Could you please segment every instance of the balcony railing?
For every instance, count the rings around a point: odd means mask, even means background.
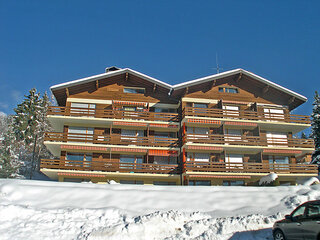
[[[120,119],[140,120],[151,121],[156,121],[175,122],[179,122],[179,115],[176,113],[160,113],[156,112],[138,111],[126,111],[107,109],[84,108],[68,107],[50,106],[47,111],[47,115],[67,116],[80,117],[92,117],[97,118]]]
[[[210,163],[206,163],[186,162],[186,170],[192,172],[219,172],[242,173],[272,173],[270,172],[278,173],[283,173],[304,174],[318,174],[318,166],[313,164],[280,164],[258,163],[218,163],[214,162]]]
[[[182,119],[186,116],[191,117],[198,117],[217,118],[236,119],[251,120],[255,120],[275,122],[284,122],[291,123],[306,124],[310,124],[310,117],[303,115],[296,115],[284,113],[285,114],[269,113],[259,112],[243,110],[229,110],[223,109],[205,108],[201,108],[185,107],[182,114]]]
[[[100,160],[94,159],[91,161],[77,161],[71,160],[49,159],[42,159],[40,166],[42,168],[54,169],[69,170],[92,171],[118,172],[131,173],[157,173],[168,174],[179,173],[180,169],[177,164],[164,164],[142,163],[129,163],[115,162],[111,162],[107,160]]]
[[[207,134],[187,134],[184,138],[184,143],[208,144],[234,145],[249,146],[273,147],[279,147],[302,148],[314,148],[314,141],[311,139],[284,138],[269,138],[256,136],[234,135],[229,135]]]
[[[145,137],[134,136],[112,135],[83,134],[77,133],[66,133],[50,132],[46,132],[44,141],[63,142],[67,142],[88,143],[99,144],[122,145],[127,145],[125,146],[133,145],[138,146],[161,147],[179,147],[179,142],[178,138],[165,138],[153,136]]]

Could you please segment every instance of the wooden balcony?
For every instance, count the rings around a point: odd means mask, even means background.
[[[89,162],[68,160],[52,159],[42,159],[40,165],[41,168],[53,169],[68,170],[91,171],[119,172],[122,173],[148,173],[169,174],[173,174],[180,173],[180,169],[177,164],[163,164],[141,163],[131,163],[111,162],[107,160],[100,160],[94,159]]]
[[[269,173],[273,172],[279,174],[313,174],[318,175],[318,166],[313,164],[280,164],[258,163],[222,163],[218,162],[206,163],[186,162],[186,172],[219,172],[226,173],[224,172],[235,173]]]
[[[157,147],[167,147],[174,148],[179,147],[179,138],[163,138],[154,136],[144,137],[133,136],[111,135],[103,135],[89,134],[67,133],[51,132],[47,132],[46,131],[44,141],[61,142],[65,142],[88,143],[96,144],[117,145],[127,145],[125,146],[132,145],[138,146]]]
[[[277,147],[300,148],[314,148],[314,141],[311,139],[283,138],[270,138],[255,136],[247,136],[227,135],[209,134],[205,135],[197,134],[187,134],[184,138],[184,143],[207,144],[230,145],[250,146],[273,147]]]
[[[227,110],[223,109],[205,108],[201,108],[185,107],[182,114],[182,118],[187,117],[196,117],[194,118],[201,117],[211,118],[232,119],[252,120],[257,121],[278,122],[282,122],[300,124],[310,124],[311,122],[309,116],[303,115],[284,114],[268,113],[251,111],[239,110]]]
[[[176,113],[160,113],[156,112],[136,111],[125,111],[106,109],[84,108],[66,107],[54,106],[50,106],[47,111],[47,115],[63,116],[84,117],[100,118],[115,119],[126,119],[135,120],[154,121],[175,122],[179,122],[179,115]]]

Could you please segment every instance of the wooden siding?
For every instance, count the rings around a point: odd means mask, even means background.
[[[114,76],[99,80],[97,85],[95,80],[94,81],[73,86],[68,88],[68,90],[62,89],[54,90],[53,92],[60,106],[65,106],[67,97],[93,99],[112,100],[129,101],[150,102],[154,103],[159,102],[164,103],[175,104],[179,101],[168,97],[169,89],[156,85],[146,80],[140,78],[136,76],[129,74],[128,80],[126,80],[126,74],[122,74],[120,75]],[[145,94],[141,94],[125,93],[123,91],[124,87],[130,87],[145,88]]]
[[[253,79],[247,76],[243,75],[238,82],[238,75],[236,75],[216,80],[215,85],[212,81],[195,85],[187,88],[177,90],[173,92],[173,97],[179,98],[183,97],[205,99],[225,100],[229,101],[246,102],[255,102],[265,104],[287,105],[292,109],[296,106],[304,103],[300,100],[296,99],[292,99],[290,95],[286,94],[279,90],[271,87],[266,87],[267,85]],[[223,93],[219,92],[219,87],[230,87],[239,89],[239,93]]]

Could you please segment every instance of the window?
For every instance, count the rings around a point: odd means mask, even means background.
[[[94,128],[77,127],[69,126],[68,129],[68,141],[77,142],[90,142],[93,140]]]
[[[141,112],[145,110],[143,107],[137,107],[127,106],[123,106],[122,110],[126,111],[130,111],[134,112],[138,111],[136,112]]]
[[[284,119],[284,111],[283,109],[269,108],[265,108],[263,109],[265,118],[270,119],[267,121],[271,121],[273,119],[280,119],[278,120]]]
[[[219,92],[226,93],[239,93],[238,88],[223,87],[219,87]]]
[[[163,165],[172,164],[177,164],[177,157],[165,156],[154,156],[154,162],[152,163],[157,164],[165,164]]]
[[[287,133],[275,132],[267,132],[266,135],[267,139],[268,147],[281,146],[288,146],[288,144]]]
[[[228,168],[243,168],[243,155],[233,154],[226,154],[226,163],[230,163],[225,167]]]
[[[237,142],[241,141],[242,137],[241,130],[239,129],[225,129],[225,138],[226,142],[239,141]]]
[[[70,114],[72,115],[84,117],[94,117],[95,113],[96,104],[82,103],[76,103],[72,102],[71,105]]]
[[[222,185],[225,186],[243,186],[245,185],[244,181],[232,181],[224,180]]]
[[[190,186],[211,186],[211,181],[203,180],[190,180],[189,183]]]
[[[199,117],[203,116],[203,114],[207,112],[208,105],[203,103],[193,103],[193,107],[196,109],[193,110],[196,115],[194,116],[199,116]]]
[[[222,108],[224,110],[223,113],[228,118],[238,118],[239,116],[239,106],[223,105]]]
[[[174,182],[158,181],[154,181],[153,184],[156,185],[176,185],[176,183]]]
[[[128,87],[124,88],[124,93],[130,93],[139,94],[143,94],[145,93],[145,89],[143,88],[131,88]]]
[[[142,130],[137,130],[125,129],[121,129],[121,136],[139,137],[143,137],[144,135],[144,131]]]
[[[289,163],[289,157],[287,156],[269,156],[269,159],[270,169],[275,169],[273,168],[280,170],[278,169],[283,170],[287,169],[288,171],[289,167],[288,165]]]
[[[320,217],[320,204],[310,204],[307,208],[307,217]]]
[[[197,108],[208,108],[208,105],[203,103],[194,103],[194,107]]]
[[[143,162],[143,158],[142,156],[128,155],[120,155],[120,168],[129,168],[131,169],[135,168],[137,169],[141,168],[140,164],[144,163]],[[136,165],[137,163],[138,165]]]
[[[154,134],[155,137],[158,138],[174,138],[176,137],[176,133],[174,132],[161,132],[155,131]]]
[[[208,164],[210,159],[210,154],[208,153],[193,153],[189,152],[187,156],[187,161],[193,161],[197,163],[201,163],[204,164],[204,163]]]
[[[120,184],[133,184],[142,185],[145,183],[142,181],[128,180],[120,180]]]
[[[176,109],[168,108],[155,108],[154,111],[158,113],[176,113]]]
[[[86,153],[67,153],[66,158],[66,165],[69,166],[78,166],[89,167],[91,166],[92,158],[92,154]]]

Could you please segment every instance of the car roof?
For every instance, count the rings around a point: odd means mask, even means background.
[[[309,203],[316,204],[320,204],[320,200],[312,200],[314,201],[309,201],[304,204],[311,204]]]

